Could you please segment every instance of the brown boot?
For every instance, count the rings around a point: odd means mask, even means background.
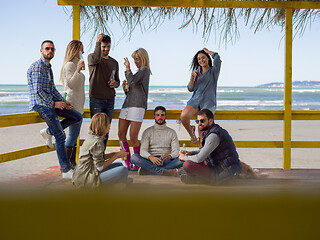
[[[140,167],[138,170],[138,175],[142,176],[143,175],[154,175],[152,173],[147,170]]]
[[[178,175],[178,170],[176,169],[164,169],[163,173],[161,174],[164,176],[170,176],[177,177]]]

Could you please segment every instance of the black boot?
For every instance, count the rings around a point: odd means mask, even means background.
[[[77,146],[74,146],[72,149],[72,153],[69,160],[70,164],[73,169],[76,167],[76,158]]]
[[[66,147],[67,158],[69,161],[70,165],[72,169],[74,169],[76,165],[75,159],[76,153],[76,145],[75,147],[67,146]]]

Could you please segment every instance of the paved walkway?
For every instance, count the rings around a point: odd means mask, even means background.
[[[195,184],[189,185],[183,184],[178,177],[158,176],[150,175],[144,176],[140,176],[135,172],[130,171],[129,175],[133,178],[134,181],[132,185],[128,186],[128,189],[136,189],[158,191],[188,191],[192,190],[204,192],[221,191],[233,191],[238,190],[257,191],[277,191],[283,189],[312,190],[320,188],[320,169],[295,169],[287,171],[280,169],[259,169],[261,173],[266,174],[267,177],[256,179],[235,179],[227,183],[217,186]],[[70,180],[62,179],[59,166],[53,166],[37,172],[8,180],[9,181],[0,182],[0,188],[8,188],[12,189],[17,188],[58,189],[73,189],[73,187]]]

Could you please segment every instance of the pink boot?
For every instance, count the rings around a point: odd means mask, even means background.
[[[140,145],[138,146],[133,146],[134,154],[139,154],[140,156]],[[132,171],[136,171],[140,168],[138,166],[134,165],[133,166],[131,169]]]
[[[135,154],[139,154],[140,156],[140,145],[138,146],[133,146],[134,155]]]
[[[132,166],[131,161],[131,157],[130,150],[128,142],[123,142],[123,145],[125,149],[128,154],[127,155],[127,159],[125,161],[125,165],[128,170],[132,169],[131,168],[131,164]]]

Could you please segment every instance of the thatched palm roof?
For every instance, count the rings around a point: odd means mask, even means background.
[[[227,8],[188,8],[166,7],[121,7],[99,6],[81,6],[81,19],[84,31],[93,30],[95,35],[101,32],[112,34],[112,30],[108,26],[110,23],[118,21],[122,27],[124,35],[131,37],[132,32],[138,28],[141,32],[152,30],[157,28],[166,20],[171,20],[177,17],[183,17],[180,28],[193,27],[194,30],[202,32],[202,38],[207,41],[212,31],[220,35],[220,39],[226,43],[235,41],[239,37],[238,22],[241,18],[245,24],[256,32],[262,29],[266,29],[273,26],[280,26],[283,30],[285,26],[285,9],[265,9],[247,8],[243,9]],[[295,34],[303,34],[306,28],[313,22],[319,19],[320,13],[320,9],[293,9],[293,26],[295,30]]]

